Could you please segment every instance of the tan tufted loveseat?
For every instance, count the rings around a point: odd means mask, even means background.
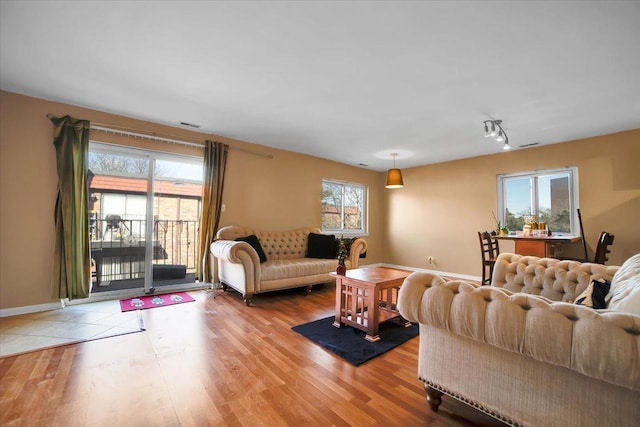
[[[640,420],[640,315],[610,310],[596,310],[571,303],[588,285],[592,279],[605,279],[611,281],[619,267],[507,254],[500,254],[495,266],[491,286],[482,286],[461,281],[448,281],[428,273],[414,273],[405,280],[399,295],[399,310],[406,319],[420,324],[420,338],[418,375],[425,387],[430,407],[436,411],[444,393],[470,405],[510,425],[541,426],[633,426]]]
[[[247,227],[237,226],[226,226],[217,231],[216,239],[210,246],[210,262],[217,262],[219,278],[224,287],[230,286],[242,294],[246,304],[250,305],[253,295],[271,291],[306,286],[309,292],[313,284],[327,283],[334,280],[330,273],[335,272],[338,264],[337,259],[306,258],[308,235],[312,233],[321,234],[321,229],[311,227],[290,231],[257,231]],[[364,239],[358,238],[353,241],[345,265],[347,269],[358,268],[360,255],[366,251],[367,245]],[[249,243],[236,241],[235,239],[256,234],[267,258],[267,262],[261,263],[257,253]]]

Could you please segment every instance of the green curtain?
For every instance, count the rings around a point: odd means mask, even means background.
[[[213,283],[214,279],[214,273],[211,269],[209,261],[209,248],[214,239],[219,226],[224,186],[224,179],[229,146],[219,142],[205,141],[204,168],[204,180],[202,200],[202,209],[200,221],[200,228],[198,258],[201,261],[197,264],[196,277],[201,282]]]
[[[90,261],[87,172],[89,137],[89,121],[74,119],[69,116],[59,118],[47,115],[54,125],[53,141],[56,151],[58,182],[58,192],[55,207],[55,226],[56,234],[52,286],[53,298],[68,298],[69,300],[88,297],[90,292]]]

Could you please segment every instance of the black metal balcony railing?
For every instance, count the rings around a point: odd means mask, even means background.
[[[146,220],[134,219],[122,219],[116,215],[108,215],[103,219],[90,219],[90,231],[92,258],[94,262],[95,278],[99,285],[108,281],[138,279],[145,277],[145,260],[146,242],[145,238]],[[174,266],[188,274],[195,273],[198,242],[197,221],[155,219],[153,229],[153,265]]]

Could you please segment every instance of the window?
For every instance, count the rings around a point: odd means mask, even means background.
[[[523,229],[526,215],[536,215],[539,222],[545,222],[549,230],[556,233],[562,233],[579,234],[577,218],[578,196],[578,172],[576,167],[522,173],[498,175],[498,219],[512,232]]]
[[[344,234],[361,234],[366,233],[366,199],[367,189],[365,185],[323,179],[322,183],[323,187],[322,200],[322,230],[328,232],[338,232]]]

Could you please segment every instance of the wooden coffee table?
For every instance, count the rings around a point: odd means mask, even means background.
[[[398,291],[404,280],[412,272],[384,267],[366,267],[349,270],[343,275],[332,273],[336,278],[336,301],[334,326],[339,328],[346,325],[362,330],[366,332],[365,339],[372,342],[380,340],[378,332],[380,323],[401,316],[397,309]],[[405,328],[412,325],[403,319]]]

